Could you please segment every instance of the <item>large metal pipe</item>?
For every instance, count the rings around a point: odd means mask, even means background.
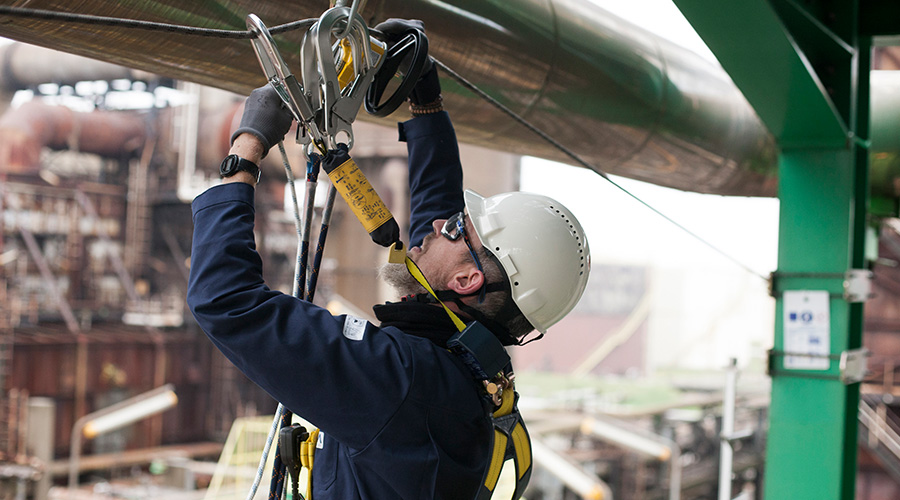
[[[872,148],[871,161],[871,183],[874,194],[895,198],[900,194],[900,125],[898,121],[900,106],[900,71],[872,71],[871,76],[871,110],[872,114],[871,135]]]
[[[588,435],[592,435],[611,443],[657,460],[669,463],[669,500],[677,500],[681,498],[681,482],[682,478],[681,457],[681,449],[674,440],[661,436],[644,433],[638,433],[606,420],[598,418],[586,418],[581,425],[581,433]]]
[[[732,195],[775,196],[777,146],[722,68],[639,27],[622,20],[585,0],[370,0],[362,15],[372,25],[390,16],[424,19],[434,56],[602,170],[685,190]],[[265,82],[249,41],[20,16],[0,15],[4,36],[245,94]],[[123,2],[76,0],[62,4],[51,0],[31,0],[27,7],[219,29],[244,30],[246,14],[255,13],[269,26],[320,15],[325,7],[320,0],[233,0],[172,4],[146,0]],[[500,112],[443,76],[446,106],[454,116],[461,140],[513,152],[566,161],[570,160]],[[300,33],[295,31],[275,36],[286,60],[297,66]],[[891,176],[876,187],[891,194],[896,193]],[[873,113],[897,114],[895,110],[874,106]],[[0,6],[17,6],[16,0],[0,0]],[[875,155],[882,146],[874,142]]]
[[[526,0],[491,2],[469,0],[437,1],[371,0],[362,13],[371,25],[390,16],[424,19],[434,56],[605,171],[684,189],[725,194],[774,195],[775,144],[722,69],[582,0]],[[248,41],[43,19],[5,17],[4,36],[243,93],[265,82]],[[165,5],[155,1],[109,2],[84,0],[65,3],[69,12],[243,31],[246,14],[254,12],[270,26],[298,19],[320,16],[324,7],[320,1],[242,0]],[[462,140],[519,153],[564,160],[564,156],[479,98],[444,78],[446,105],[453,115]],[[300,33],[292,32],[275,37],[287,60],[296,63]],[[59,4],[50,0],[31,0],[28,8],[59,10]],[[14,0],[0,0],[0,5],[13,6]]]
[[[4,113],[0,121],[0,170],[13,173],[34,174],[40,169],[40,155],[42,148],[47,147],[58,150],[69,149],[111,157],[126,156],[139,150],[144,144],[147,125],[137,113],[103,112],[80,113],[63,106],[51,106],[35,100]]]
[[[125,79],[134,80],[150,80],[158,78],[152,74],[86,57],[82,57],[34,45],[13,43],[0,46],[0,90],[7,91],[21,90],[46,83],[54,83],[60,85],[72,85],[84,81]]]
[[[0,172],[35,175],[41,167],[40,156],[42,148],[78,151],[113,158],[120,158],[138,154],[154,137],[158,138],[154,153],[159,155],[162,162],[175,162],[177,145],[171,139],[179,109],[165,109],[157,113],[144,113],[137,111],[105,111],[77,112],[65,106],[47,104],[39,100],[34,100],[6,112],[0,118]],[[230,145],[230,131],[236,127],[241,107],[239,102],[218,98],[215,106],[200,107],[195,155],[197,164],[207,167],[218,164]],[[264,163],[264,168],[281,168],[280,161],[270,156]],[[299,149],[289,145],[291,152],[299,154]]]
[[[588,473],[580,467],[566,459],[538,438],[532,438],[532,445],[534,460],[536,464],[561,481],[566,487],[574,492],[581,498],[585,500],[612,500],[613,496],[610,487],[595,475]]]

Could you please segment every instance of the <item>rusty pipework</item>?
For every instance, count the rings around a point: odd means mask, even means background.
[[[54,83],[60,85],[73,85],[82,81],[127,79],[132,80],[156,80],[160,77],[153,74],[85,57],[77,56],[55,50],[22,43],[12,43],[0,47],[0,90],[9,92],[24,89],[44,83]]]
[[[36,101],[32,101],[4,114],[0,120],[0,170],[10,173],[35,174],[40,170],[40,154],[43,147],[59,150],[68,149],[110,157],[121,157],[135,154],[144,145],[147,125],[139,113],[131,112],[119,112],[97,111],[86,113],[77,112],[63,106],[52,106]]]

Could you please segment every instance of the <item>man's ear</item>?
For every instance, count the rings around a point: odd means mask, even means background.
[[[458,270],[452,276],[448,284],[449,289],[463,296],[474,294],[483,286],[485,279],[483,272],[478,270],[475,266],[467,266]]]

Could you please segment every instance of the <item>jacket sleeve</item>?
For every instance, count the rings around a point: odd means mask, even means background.
[[[255,248],[253,188],[243,182],[212,187],[193,201],[194,230],[187,302],[200,326],[222,353],[253,381],[288,408],[350,446],[364,446],[377,434],[406,397],[415,374],[414,358],[407,343],[391,330],[381,330],[363,320],[342,316],[335,317],[322,308],[268,288],[262,278],[262,262]]]
[[[457,140],[449,115],[444,111],[421,116],[399,124],[400,140],[407,142],[409,169],[410,204],[411,209],[410,222],[410,246],[420,246],[425,236],[433,231],[431,224],[435,219],[446,218],[464,209],[463,188],[463,176]]]

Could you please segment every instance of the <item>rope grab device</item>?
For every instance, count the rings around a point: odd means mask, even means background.
[[[295,195],[295,217],[300,238],[294,296],[311,301],[335,194],[339,192],[375,243],[390,248],[389,262],[405,263],[410,272],[439,302],[460,331],[448,341],[448,350],[460,358],[469,369],[483,396],[483,405],[492,427],[489,461],[474,500],[487,500],[491,498],[505,460],[514,460],[516,475],[515,500],[520,498],[531,476],[532,458],[530,439],[516,404],[518,396],[514,389],[514,375],[509,356],[497,338],[485,327],[476,321],[466,324],[440,301],[417,266],[406,254],[396,220],[348,153],[353,145],[352,125],[363,103],[368,113],[381,117],[389,115],[406,99],[422,75],[428,57],[427,37],[417,29],[409,29],[400,40],[389,44],[375,36],[358,13],[360,0],[353,0],[352,6],[337,5],[329,9],[319,18],[303,21],[300,29],[306,29],[300,48],[300,78],[295,77],[282,57],[268,29],[256,15],[249,14],[246,21],[254,51],[266,77],[298,124],[296,140],[302,145],[307,162],[306,223],[301,224]],[[279,433],[269,498],[282,498],[286,472],[293,479],[293,497],[311,500],[314,453],[319,433],[291,423],[292,413],[279,404],[268,443]],[[331,181],[313,267],[307,271],[310,226],[316,179],[320,168],[325,170]],[[266,445],[256,478],[247,499],[254,498],[270,446]],[[306,498],[299,494],[299,475],[304,467],[307,471]],[[293,176],[284,148],[279,145],[293,193]],[[397,86],[386,98],[385,93],[390,86]]]

